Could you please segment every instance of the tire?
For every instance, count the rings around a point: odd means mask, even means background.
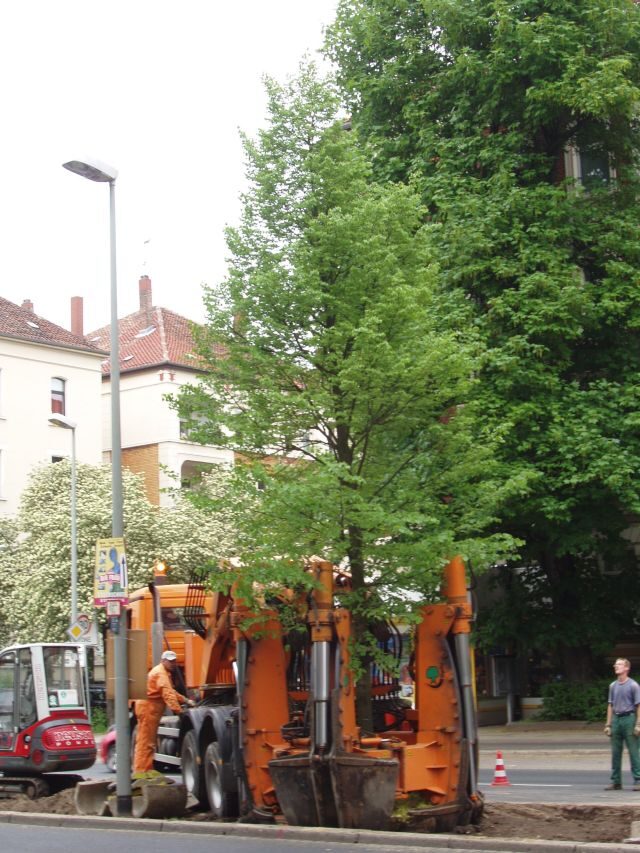
[[[105,765],[108,771],[112,772],[116,772],[117,767],[116,756],[116,747],[115,743],[109,746],[105,762]]]
[[[133,728],[130,734],[130,754],[131,768],[135,768],[135,750],[137,735],[137,723]]]
[[[238,817],[238,797],[236,792],[225,791],[223,787],[222,770],[223,763],[220,754],[218,743],[213,741],[206,749],[204,763],[204,777],[206,796],[210,810],[215,819]]]
[[[183,781],[188,793],[193,795],[201,805],[207,806],[207,796],[205,790],[204,775],[202,766],[199,760],[199,753],[197,740],[193,731],[189,731],[185,736],[182,743],[181,752],[181,766]]]

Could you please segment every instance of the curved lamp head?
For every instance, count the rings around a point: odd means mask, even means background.
[[[49,423],[55,426],[62,427],[60,428],[75,430],[77,425],[76,423],[64,415],[60,414],[52,414],[48,419]]]
[[[83,160],[72,160],[62,164],[64,168],[74,173],[93,181],[100,182],[111,182],[115,181],[118,175],[118,171],[113,167],[98,160],[87,158]]]

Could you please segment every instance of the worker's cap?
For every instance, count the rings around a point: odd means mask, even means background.
[[[178,658],[175,652],[170,650],[168,650],[163,652],[161,656],[161,660],[165,660],[174,661]]]

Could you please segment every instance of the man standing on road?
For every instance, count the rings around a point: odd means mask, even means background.
[[[181,704],[194,704],[175,690],[171,677],[177,666],[177,657],[175,652],[169,650],[162,653],[160,663],[149,671],[147,678],[147,700],[136,700],[135,709],[137,728],[134,758],[134,772],[145,772],[153,769],[153,757],[156,750],[156,740],[159,723],[166,705],[176,714],[181,714]]]
[[[634,780],[633,791],[640,791],[640,760],[638,742],[640,734],[640,687],[637,682],[629,677],[630,663],[627,659],[618,658],[613,665],[617,679],[610,684],[609,691],[607,717],[604,732],[611,739],[612,761],[611,783],[604,790],[620,790],[622,786],[622,764],[623,744],[626,744],[630,758],[631,769]]]

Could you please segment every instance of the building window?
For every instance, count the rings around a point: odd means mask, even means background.
[[[608,153],[600,148],[593,146],[580,149],[571,147],[565,151],[564,161],[566,177],[574,179],[587,190],[593,190],[605,187],[616,178],[616,172],[612,165]]]
[[[579,155],[580,159],[580,170],[582,183],[586,188],[593,189],[604,186],[609,183],[611,177],[609,159],[608,155],[604,150],[592,149],[586,150],[581,150]]]
[[[62,462],[63,461],[65,457],[61,456],[53,455],[51,458],[51,462],[54,463]]]
[[[51,411],[55,414],[65,414],[65,380],[55,377],[51,381]]]
[[[198,443],[198,432],[202,425],[206,423],[206,419],[201,415],[196,413],[187,419],[180,419],[179,423],[180,435],[181,440],[194,443]]]

